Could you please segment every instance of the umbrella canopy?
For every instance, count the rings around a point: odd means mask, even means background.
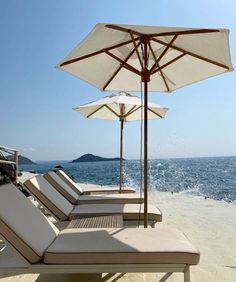
[[[147,67],[150,71],[149,91],[171,91],[184,86],[215,75],[232,70],[232,65],[230,59],[228,36],[229,31],[225,29],[198,29],[167,27],[153,27],[147,26],[125,25],[97,24],[84,40],[69,53],[57,66],[104,91],[140,91],[140,78],[143,70],[144,40],[146,34],[148,37],[148,62]]]
[[[84,117],[89,118],[106,119],[115,120],[122,121],[120,120],[129,121],[133,121],[142,119],[143,107],[143,101],[138,97],[126,92],[118,92],[120,93],[110,95],[95,101],[73,108],[76,111],[80,112]],[[158,105],[154,103],[148,102],[148,119],[164,118],[166,113],[168,109],[164,107]]]
[[[143,101],[138,97],[125,92],[119,92],[118,94],[114,94],[81,106],[73,108],[76,111],[81,113],[84,117],[89,118],[105,119],[114,120],[120,121],[120,193],[122,188],[123,182],[122,164],[123,160],[123,126],[124,122],[131,121],[139,120],[143,118]],[[160,106],[156,104],[149,102],[148,105],[148,119],[153,119],[164,118],[166,113],[168,109]]]
[[[159,27],[149,26],[102,24],[96,25],[83,41],[72,50],[57,66],[58,67],[82,79],[104,91],[140,91],[142,81],[144,88],[144,226],[147,227],[147,193],[148,187],[147,168],[148,144],[147,140],[148,134],[147,109],[148,97],[148,91],[156,91],[169,92],[184,86],[219,74],[233,70],[230,58],[228,35],[229,31],[225,29],[205,29],[170,27]]]

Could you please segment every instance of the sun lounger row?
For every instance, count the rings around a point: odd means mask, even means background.
[[[34,177],[27,180],[24,184],[25,188],[47,209],[58,219],[62,221],[71,220],[79,215],[98,215],[119,214],[123,214],[123,221],[139,221],[143,219],[143,204],[110,204],[110,199],[114,200],[113,196],[107,195],[90,195],[90,197],[95,198],[96,202],[100,201],[100,204],[90,204],[94,202],[90,199],[87,204],[74,205],[70,202],[60,193],[41,175],[38,175]],[[151,226],[154,226],[156,222],[160,222],[162,219],[162,214],[160,210],[150,204],[148,207],[148,221]],[[124,194],[117,194],[115,196],[127,196]],[[117,197],[115,199],[119,202],[119,198]],[[129,196],[134,194],[128,194]]]
[[[0,186],[0,233],[18,253],[24,263],[23,266],[2,267],[0,262],[0,273],[16,272],[21,273],[55,273],[124,272],[161,272],[168,271],[168,276],[173,272],[184,272],[184,282],[190,281],[190,277],[189,266],[198,264],[200,255],[198,251],[182,233],[176,230],[161,228],[156,229],[118,228],[106,229],[102,228],[96,229],[66,229],[60,232],[13,184]],[[3,250],[1,256],[5,255]]]
[[[93,186],[91,187],[86,187],[86,189],[84,189],[72,180],[65,172],[61,170],[57,170],[56,173],[63,181],[67,183],[75,193],[83,195],[94,193],[120,193],[119,188],[113,187],[105,188]],[[122,193],[134,193],[137,191],[135,190],[136,189],[124,187],[126,188],[122,188]]]
[[[118,194],[119,193],[113,194],[104,194],[86,195],[82,195],[79,191],[78,189],[76,193],[66,182],[62,180],[62,178],[58,176],[55,172],[52,171],[45,174],[44,173],[44,178],[60,193],[71,203],[74,204],[105,204],[103,203],[112,204],[132,204],[143,203],[144,200],[142,196],[141,198],[138,193],[132,193],[124,194],[126,193]]]

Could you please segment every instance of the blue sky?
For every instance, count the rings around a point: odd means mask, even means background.
[[[77,113],[72,111],[72,107],[98,99],[109,94],[100,91],[88,84],[54,67],[71,49],[83,39],[96,23],[101,22],[168,26],[205,27],[222,27],[230,29],[230,41],[232,62],[235,67],[236,53],[236,0],[210,0],[188,1],[184,0],[138,1],[81,0],[73,1],[52,0],[48,1],[0,0],[0,28],[1,42],[0,46],[1,62],[0,75],[1,79],[0,88],[0,119],[1,123],[0,138],[0,145],[17,148],[21,154],[35,160],[71,160],[87,152],[108,157],[115,157],[119,155],[119,123],[111,121],[85,119]],[[236,100],[235,88],[236,72],[231,72],[179,89],[171,94],[153,93],[149,94],[149,100],[169,108],[165,120],[149,121],[149,158],[155,158],[212,156],[225,156],[236,155],[236,124],[235,120]],[[125,123],[124,156],[128,159],[139,159],[140,137],[140,122]]]

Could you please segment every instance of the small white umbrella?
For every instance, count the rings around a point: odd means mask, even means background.
[[[111,95],[90,103],[73,108],[76,111],[81,113],[84,117],[89,118],[106,119],[120,121],[120,194],[122,189],[123,181],[123,175],[122,171],[123,161],[123,128],[124,122],[131,121],[139,120],[143,118],[143,101],[138,97],[125,92],[120,92],[117,94],[113,94]],[[166,113],[168,109],[160,106],[156,104],[149,102],[148,105],[148,119],[155,119],[164,118]]]
[[[170,92],[187,85],[217,75],[233,70],[230,57],[229,42],[228,38],[229,30],[220,28],[212,29],[150,26],[132,25],[119,25],[99,23],[94,28],[81,43],[76,46],[57,66],[62,69],[104,91],[140,91],[140,84],[143,83],[144,87],[144,226],[147,227],[148,179],[148,127],[147,114],[148,92],[153,91]]]

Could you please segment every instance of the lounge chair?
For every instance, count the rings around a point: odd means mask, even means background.
[[[98,193],[119,193],[119,188],[113,187],[108,188],[92,186],[89,186],[85,188],[83,188],[73,181],[65,172],[61,170],[57,170],[56,173],[59,177],[71,187],[74,191],[76,193],[79,195],[81,194],[86,195]],[[136,193],[136,190],[132,188],[130,188],[124,187],[126,188],[122,188],[122,193]]]
[[[200,256],[199,252],[182,233],[176,230],[162,228],[154,229],[119,228],[105,229],[66,229],[60,232],[59,231],[13,184],[8,184],[0,187],[0,234],[11,247],[14,248],[18,256],[13,258],[4,255],[7,251],[8,247],[1,253],[0,268],[0,273],[6,274],[23,273],[80,273],[153,272],[167,272],[165,278],[170,276],[172,272],[184,272],[184,282],[190,282],[190,266],[198,264]]]
[[[65,198],[51,185],[46,180],[43,176],[39,175],[24,182],[24,186],[28,191],[32,195],[48,210],[58,219],[62,221],[71,220],[78,216],[89,215],[101,215],[118,214],[122,214],[124,221],[137,221],[143,220],[143,204],[103,204],[73,205]],[[162,219],[162,215],[161,211],[154,206],[148,204],[148,220],[150,225],[154,226],[156,222],[160,222]]]
[[[74,191],[70,186],[59,177],[55,172],[52,171],[47,173],[42,176],[60,193],[69,201],[73,204],[80,204],[78,205],[87,204],[136,204],[143,203],[144,199],[138,193],[118,194],[104,194],[86,195],[82,195],[75,192]]]

